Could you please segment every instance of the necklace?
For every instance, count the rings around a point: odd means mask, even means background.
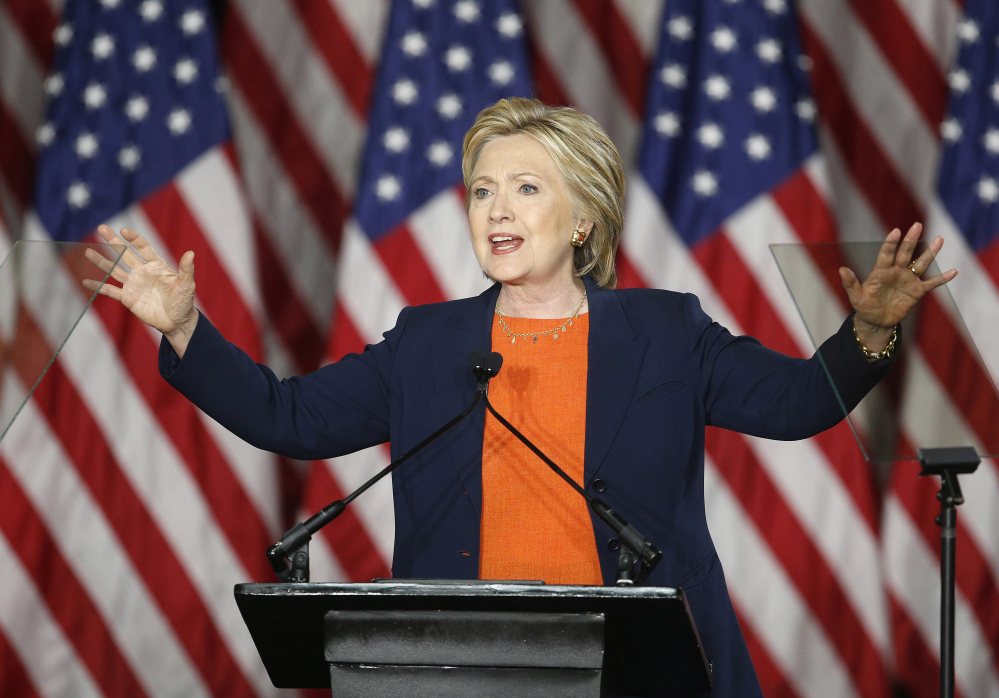
[[[503,313],[497,300],[495,312],[498,317],[498,321],[505,334],[510,340],[511,343],[515,343],[517,338],[531,338],[532,343],[536,343],[539,337],[545,336],[551,334],[554,340],[559,338],[559,332],[564,333],[568,327],[572,325],[574,320],[578,317],[580,311],[587,300],[587,296],[585,288],[583,296],[579,304],[569,318],[561,325],[542,332],[516,333],[505,322]]]

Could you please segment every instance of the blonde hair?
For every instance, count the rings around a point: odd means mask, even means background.
[[[614,288],[616,284],[615,256],[623,225],[623,204],[625,189],[625,176],[620,155],[602,127],[591,117],[571,107],[552,107],[538,100],[514,97],[501,100],[480,112],[464,138],[462,168],[466,194],[466,212],[469,208],[471,193],[469,187],[472,173],[484,147],[492,141],[501,137],[523,133],[536,139],[551,156],[567,188],[573,218],[595,221],[594,225],[583,246],[574,249],[574,264],[577,275],[591,274],[600,287]]]

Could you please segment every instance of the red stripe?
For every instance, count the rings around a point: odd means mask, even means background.
[[[608,0],[574,0],[574,4],[602,50],[602,58],[606,63],[615,78],[615,83],[631,112],[632,117],[640,120],[643,115],[646,83],[649,70],[649,64],[627,22],[621,14],[615,2]]]
[[[103,512],[151,593],[161,607],[179,641],[211,690],[218,694],[252,696],[253,690],[239,669],[184,569],[117,462],[100,428],[60,364],[55,362],[37,388],[32,398],[38,409],[45,417],[95,501],[100,504]],[[22,381],[27,382],[39,374],[49,352],[20,357],[16,367]],[[21,313],[18,335],[31,344],[45,345],[44,337],[27,314]]]
[[[896,679],[907,695],[913,698],[937,698],[939,694],[939,656],[928,647],[922,635],[897,599],[890,595],[889,600],[890,619],[893,632],[893,643],[896,660]]]
[[[991,244],[976,253],[981,267],[987,272],[996,286],[999,287],[999,238],[996,238]]]
[[[374,249],[379,255],[397,287],[405,298],[408,305],[417,305],[448,300],[437,282],[436,276],[427,263],[421,250],[414,240],[406,222],[403,222],[380,238],[374,245]]]
[[[348,506],[335,522],[323,528],[320,534],[333,551],[351,582],[369,582],[373,579],[391,577],[391,572],[379,553],[367,530],[352,508]],[[310,514],[322,508],[332,501],[341,500],[345,495],[323,461],[315,461],[312,465],[306,487],[306,497],[303,505]]]
[[[358,353],[364,350],[366,343],[357,330],[350,317],[341,304],[338,302],[334,311],[334,322],[330,334],[328,345],[328,358],[332,361],[338,361],[348,353]]]
[[[537,98],[550,105],[570,105],[571,101],[556,74],[549,64],[545,56],[529,34],[528,41],[528,50],[534,78],[534,86]]]
[[[615,265],[617,276],[617,288],[621,289],[638,288],[646,288],[647,284],[631,261],[627,254],[619,247],[616,257]]]
[[[800,698],[798,694],[787,680],[782,670],[773,662],[767,649],[757,636],[752,623],[746,620],[744,614],[739,611],[738,604],[733,600],[737,613],[742,631],[745,640],[758,678],[764,695],[768,698]]]
[[[315,219],[334,257],[339,248],[343,226],[348,214],[348,205],[336,183],[315,150],[300,122],[285,98],[285,94],[267,59],[261,54],[252,34],[244,24],[237,4],[230,4],[223,33],[223,51],[234,80],[253,112],[258,123],[271,143],[271,149],[280,159],[280,163],[297,190],[300,199]]]
[[[19,656],[0,628],[0,695],[24,698],[39,698],[39,694],[36,690]]]
[[[807,531],[803,527],[746,443],[745,437],[725,430],[707,428],[706,433],[706,446],[713,462],[756,526],[766,537],[767,543],[808,605],[812,616],[818,622],[844,662],[860,695],[886,697],[890,692],[881,655],[864,628],[852,605],[822,554]]]
[[[17,25],[20,32],[25,38],[35,55],[40,72],[47,73],[51,66],[53,51],[53,34],[56,27],[57,19],[48,2],[40,0],[3,0],[3,4],[6,8],[7,12]]]
[[[909,191],[907,184],[898,174],[878,141],[871,133],[866,124],[856,111],[844,84],[824,46],[806,20],[802,19],[801,24],[804,46],[813,63],[811,78],[820,115],[836,142],[857,189],[866,197],[886,229],[892,229],[899,222],[923,220],[922,208]]]
[[[0,172],[17,202],[23,208],[27,208],[30,203],[32,194],[35,164],[34,151],[23,137],[20,127],[8,110],[4,103],[0,100]]]
[[[256,319],[247,308],[243,298],[216,254],[215,250],[196,220],[176,184],[169,182],[142,200],[141,205],[155,229],[161,232],[160,239],[177,261],[187,250],[194,250],[199,302],[222,334],[258,361],[262,355],[259,332]]]
[[[905,88],[930,127],[934,132],[942,121],[946,112],[948,92],[945,76],[939,64],[927,49],[896,0],[849,0],[853,11],[867,29],[871,38],[880,47],[880,58],[890,64],[897,78]]]
[[[345,27],[331,3],[308,0],[293,0],[292,4],[300,16],[303,24],[313,39],[313,46],[323,57],[328,67],[336,77],[342,90],[347,97],[358,116],[362,119],[366,115],[374,85],[374,72],[358,49],[349,30]]]
[[[17,543],[13,547],[52,615],[102,691],[108,696],[145,696],[145,691],[117,646],[105,621],[67,562],[43,521],[4,460],[0,459],[0,528],[7,539]]]

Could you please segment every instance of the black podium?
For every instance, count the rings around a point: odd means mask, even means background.
[[[711,674],[682,590],[659,587],[550,586],[524,583],[417,580],[389,580],[364,584],[242,584],[235,587],[235,598],[274,686],[282,688],[332,688],[332,696],[545,696],[699,696],[710,689]]]

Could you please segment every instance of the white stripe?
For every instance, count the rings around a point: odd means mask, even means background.
[[[182,170],[174,180],[201,232],[239,293],[243,303],[254,318],[260,318],[262,304],[259,295],[260,284],[252,230],[246,206],[236,175],[222,149],[217,147],[210,150]]]
[[[885,575],[891,591],[900,605],[905,609],[931,651],[939,655],[940,618],[939,614],[940,576],[937,554],[931,553],[920,534],[912,524],[909,514],[893,494],[886,501],[884,518],[885,564]],[[989,640],[982,634],[975,611],[958,587],[955,602],[955,671],[958,690],[965,695],[986,698],[999,696],[999,678],[989,652]]]
[[[232,89],[229,104],[242,161],[241,173],[255,211],[279,259],[261,261],[280,265],[286,270],[286,275],[296,294],[303,302],[313,323],[322,330],[326,330],[334,305],[334,289],[333,276],[336,268],[335,251],[330,249],[294,184],[290,181],[238,90]]]
[[[240,12],[260,49],[280,80],[284,98],[297,116],[298,124],[305,132],[333,180],[337,182],[347,200],[352,197],[356,184],[357,168],[365,137],[365,126],[358,118],[335,78],[328,70],[324,59],[316,52],[311,38],[298,16],[287,3],[270,0],[241,0],[229,10]]]
[[[350,505],[363,524],[369,536],[375,544],[382,559],[390,566],[393,558],[394,534],[394,510],[391,477],[386,477],[372,487]],[[375,446],[338,458],[324,461],[330,475],[339,485],[344,495],[349,494],[390,463],[391,459],[388,449],[384,446]]]
[[[355,219],[351,219],[345,227],[338,289],[340,301],[344,310],[349,316],[358,333],[365,343],[375,343],[381,340],[382,334],[392,328],[405,302],[381,261]]]
[[[927,200],[934,191],[938,141],[932,125],[927,124],[902,84],[898,82],[883,58],[878,47],[854,14],[846,0],[802,0],[800,5],[802,16],[813,28],[833,60],[856,110],[889,159],[901,180],[907,183],[912,193],[919,199]]]
[[[28,143],[29,147],[34,150],[34,133],[44,117],[45,102],[43,83],[45,77],[32,52],[3,3],[0,3],[0,72],[3,76],[0,80],[0,98],[20,127],[21,134]]]
[[[639,45],[643,54],[650,62],[654,60],[657,51],[665,0],[615,0],[621,14],[626,20],[631,31]]]
[[[859,694],[839,654],[808,610],[795,585],[775,558],[765,540],[742,509],[737,497],[710,462],[705,463],[705,495],[709,528],[718,533],[731,533],[716,538],[716,546],[726,569],[729,590],[743,617],[753,625],[754,633],[766,647],[769,656],[780,668],[782,674],[800,695],[827,698],[835,696],[854,696]]]
[[[552,67],[572,104],[595,118],[605,129],[619,150],[626,167],[636,160],[640,125],[624,106],[626,102],[617,87],[617,82],[604,58],[603,49],[594,39],[589,29],[569,0],[547,0],[528,5],[529,27],[535,35],[538,49]]]
[[[59,438],[48,429],[44,417],[30,400],[4,439],[2,449],[12,473],[30,499],[78,580],[99,611],[117,648],[149,695],[208,695],[208,690],[177,640],[172,629],[122,548],[99,506],[90,496],[90,492],[59,445]],[[5,392],[14,388],[14,378],[8,374]]]
[[[0,534],[0,556],[4,561],[0,568],[0,627],[10,643],[17,651],[34,688],[43,696],[89,698],[103,695],[52,617],[44,600],[39,595],[33,581],[23,568],[14,549],[4,536]]]
[[[184,561],[193,584],[243,672],[259,691],[269,692],[271,687],[231,596],[233,585],[249,578],[215,522],[213,514],[191,474],[170,442],[161,431],[142,394],[120,368],[116,351],[99,321],[92,314],[84,314],[59,358],[101,430],[119,465],[180,560]],[[60,310],[65,313],[82,311],[75,281],[60,272],[29,280],[26,303],[43,323],[40,328],[51,345],[57,344],[52,317]],[[36,217],[29,225],[41,226]]]
[[[369,65],[376,69],[381,56],[382,44],[390,8],[389,0],[369,0],[365,2],[357,2],[357,0],[323,0],[332,3],[334,12],[338,15],[353,39],[355,44]]]
[[[412,214],[408,220],[408,226],[424,257],[447,298],[462,298],[477,295],[486,289],[490,284],[485,278],[475,258],[470,239],[470,234],[462,200],[452,188],[438,194]]]
[[[950,1],[930,0],[894,0],[905,15],[944,74],[948,72],[956,55],[957,43],[956,25],[961,14],[958,3]]]

